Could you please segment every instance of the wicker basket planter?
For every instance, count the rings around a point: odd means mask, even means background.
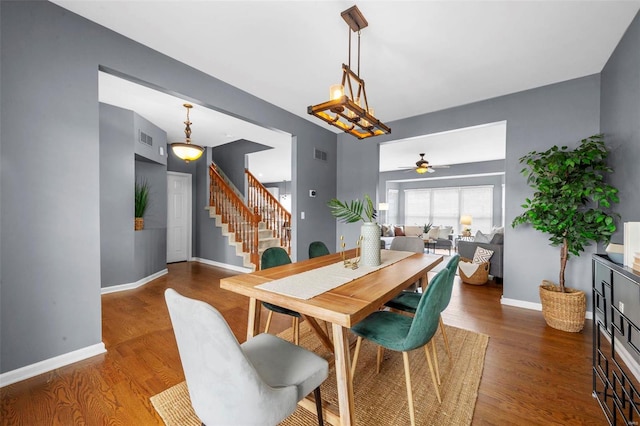
[[[487,283],[488,279],[488,273],[490,265],[488,261],[480,264],[476,271],[470,276],[466,276],[462,270],[463,269],[458,268],[458,273],[463,283],[475,285],[483,285]],[[460,262],[472,263],[472,260],[465,258],[461,257]]]
[[[550,327],[569,332],[578,332],[582,330],[585,322],[586,308],[586,296],[583,291],[565,287],[565,293],[559,292],[559,287],[549,281],[544,280],[539,289],[540,298],[542,306],[542,312],[546,322]]]
[[[135,231],[142,230],[144,227],[144,218],[140,217],[136,217],[134,221],[134,229]]]

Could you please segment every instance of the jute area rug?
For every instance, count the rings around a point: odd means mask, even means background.
[[[415,350],[409,353],[416,420],[417,425],[471,425],[489,336],[449,326],[445,326],[449,340],[452,359],[447,358],[441,333],[437,332],[434,338],[438,355],[441,380],[440,391],[443,403],[438,403],[426,360],[424,350]],[[354,380],[354,396],[357,425],[410,425],[402,353],[386,350],[380,374],[376,374],[376,346],[370,342],[364,341],[362,347]],[[182,382],[151,398],[151,402],[167,426],[198,426],[202,424],[192,410],[186,383]],[[294,414],[280,424],[284,426],[317,425],[316,413],[299,407]],[[303,321],[301,328],[300,345],[321,354],[329,355]],[[333,366],[321,390],[323,399],[337,406],[337,392]],[[291,328],[279,335],[291,341]]]

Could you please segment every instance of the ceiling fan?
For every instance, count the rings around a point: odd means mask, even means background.
[[[415,168],[414,166],[406,167],[402,167],[403,169],[407,169],[407,171],[414,171],[419,174],[430,173],[435,172],[434,168],[448,168],[451,166],[445,165],[430,165],[428,161],[424,159],[425,153],[420,153],[420,159],[415,164]]]

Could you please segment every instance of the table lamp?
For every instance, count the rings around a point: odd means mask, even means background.
[[[468,215],[462,215],[460,220],[460,224],[463,225],[463,229],[462,236],[469,237],[471,236],[471,230],[470,226],[472,223],[472,216]]]

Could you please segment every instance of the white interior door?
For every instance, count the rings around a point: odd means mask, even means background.
[[[167,191],[168,204],[167,225],[167,263],[186,261],[191,258],[191,200],[192,188],[191,175],[182,173],[172,172],[167,172],[167,182],[168,186]]]

